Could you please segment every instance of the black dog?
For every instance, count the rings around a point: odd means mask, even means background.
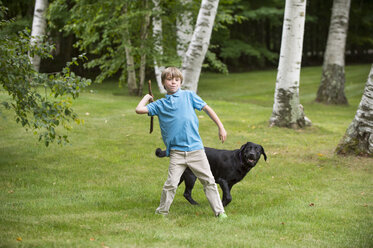
[[[230,151],[231,150],[221,150],[205,147],[205,151],[216,183],[220,185],[223,193],[222,202],[224,206],[228,205],[231,201],[232,197],[230,193],[232,186],[242,180],[246,175],[257,163],[262,153],[266,161],[268,159],[262,146],[251,142],[248,142],[239,149]],[[191,193],[197,178],[189,168],[187,168],[181,177],[179,185],[185,180],[185,186],[184,197],[193,205],[199,204],[193,200]],[[156,156],[161,157],[166,157],[166,152],[157,147],[156,152]]]

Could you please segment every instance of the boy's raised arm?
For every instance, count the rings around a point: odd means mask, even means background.
[[[207,105],[206,104],[203,108],[203,109],[214,122],[215,122],[219,129],[219,138],[222,142],[223,144],[226,139],[227,135],[227,133],[222,123],[217,115],[213,109]]]
[[[154,98],[151,95],[147,94],[142,98],[142,99],[137,106],[135,110],[137,114],[146,114],[148,113],[148,109],[147,109],[146,105],[149,101],[150,100]]]

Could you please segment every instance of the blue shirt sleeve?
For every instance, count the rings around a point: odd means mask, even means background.
[[[196,93],[192,92],[191,92],[193,107],[198,110],[201,111],[203,107],[207,105],[206,102],[203,101],[201,97],[199,97]]]
[[[146,106],[148,110],[148,116],[154,116],[159,114],[158,106],[157,105],[157,101],[150,103],[147,105]]]

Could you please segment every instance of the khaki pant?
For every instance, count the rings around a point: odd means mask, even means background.
[[[165,215],[169,213],[169,210],[175,195],[178,185],[181,176],[188,166],[197,177],[203,185],[205,194],[215,215],[219,215],[220,213],[224,213],[224,210],[215,181],[213,176],[204,150],[200,150],[188,152],[181,151],[175,150],[171,150],[170,155],[170,163],[168,171],[168,177],[163,187],[160,203],[159,207],[156,209],[156,213]]]

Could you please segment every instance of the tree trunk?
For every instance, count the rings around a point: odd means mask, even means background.
[[[146,59],[145,45],[144,43],[146,42],[148,34],[148,30],[150,22],[150,16],[149,14],[145,14],[141,32],[141,43],[140,52],[141,52],[139,77],[140,77],[139,87],[138,94],[140,96],[142,96],[143,92],[143,88],[145,79]],[[148,6],[148,0],[145,0],[145,7],[147,10]]]
[[[42,36],[45,35],[46,29],[46,19],[45,17],[48,6],[48,1],[46,0],[36,0],[35,3],[35,7],[34,11],[32,28],[31,37],[31,45],[35,45],[37,46],[40,41]],[[40,67],[41,58],[37,55],[32,56],[34,57],[30,57],[30,60],[36,71],[39,71]]]
[[[157,83],[160,93],[165,94],[167,93],[163,86],[161,79],[161,74],[165,67],[159,62],[163,60],[158,58],[158,56],[162,58],[163,54],[163,50],[162,41],[163,37],[162,32],[162,24],[161,13],[160,0],[153,0],[154,8],[153,6],[153,11],[155,14],[153,18],[153,27],[154,47],[157,54],[156,58],[154,58],[154,65],[155,75]]]
[[[192,38],[193,32],[192,17],[192,13],[189,11],[184,11],[179,14],[176,20],[177,38],[177,52],[182,61],[184,57]],[[181,0],[181,2],[184,6],[191,3],[193,1],[189,0]]]
[[[358,108],[354,119],[348,128],[343,138],[340,143],[336,149],[337,154],[348,154],[368,156],[373,156],[373,63],[372,65],[365,88],[361,101]]]
[[[64,47],[65,59],[65,61],[71,61],[73,56],[73,47],[74,41],[73,43],[74,37],[71,33],[65,40],[66,43]],[[63,36],[61,36],[61,39],[64,40]]]
[[[349,17],[350,1],[352,0],[334,0],[333,5],[328,37],[327,44],[324,56],[323,69],[321,82],[317,94],[316,101],[328,104],[348,104],[348,102],[344,92],[345,78],[344,65],[345,67],[345,49]]]
[[[135,68],[133,55],[131,54],[131,50],[129,46],[131,46],[131,43],[129,39],[128,41],[129,45],[125,47],[126,58],[127,68],[127,81],[129,93],[131,95],[137,95],[138,93],[138,89],[136,81],[136,73]]]
[[[199,78],[203,61],[205,57],[209,44],[216,14],[219,2],[219,0],[202,0],[194,32],[186,54],[183,61],[182,72],[184,77],[183,88],[197,92]]]
[[[270,121],[270,126],[288,127],[293,128],[304,127],[306,123],[305,117],[299,99],[299,89],[300,75],[304,29],[306,2],[305,0],[286,0],[282,37],[281,48],[275,93],[273,111]]]
[[[128,27],[124,27],[124,33],[123,38],[125,45],[126,64],[127,70],[127,84],[128,90],[130,95],[137,95],[138,93],[138,88],[136,80],[136,73],[135,69],[134,58],[131,51],[132,49],[132,45],[129,32]],[[127,14],[127,8],[126,5],[123,9],[123,14]]]

